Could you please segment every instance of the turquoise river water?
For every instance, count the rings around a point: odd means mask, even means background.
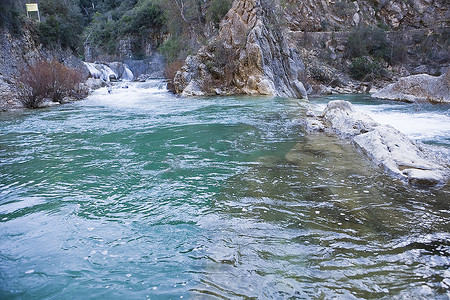
[[[160,81],[130,84],[128,89],[116,87],[110,95],[102,88],[85,100],[62,106],[35,110],[0,113],[0,299],[448,299],[450,292],[450,188],[446,186],[436,189],[416,189],[391,178],[375,167],[344,141],[320,134],[305,134],[301,120],[309,104],[297,100],[267,97],[178,98],[159,88]],[[450,148],[449,106],[422,107],[369,100],[360,96],[337,97],[349,100],[381,122],[394,122],[411,137],[446,149]],[[311,100],[312,109],[320,110],[334,96]]]

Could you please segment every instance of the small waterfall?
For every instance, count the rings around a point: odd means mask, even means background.
[[[124,71],[121,77],[122,80],[128,81],[132,81],[134,78],[134,76],[132,72],[128,67],[128,66],[124,64]]]
[[[110,81],[110,76],[115,76],[113,77],[118,78],[118,75],[111,68],[106,65],[97,63],[92,63],[84,62],[84,63],[87,67],[92,77],[106,81]]]

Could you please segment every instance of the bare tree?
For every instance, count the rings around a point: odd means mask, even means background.
[[[52,101],[59,102],[66,96],[75,96],[77,92],[77,89],[82,80],[81,72],[77,70],[69,68],[62,64],[54,60],[52,61],[39,61],[29,67],[25,67],[20,70],[18,79],[19,85],[19,99],[25,108],[38,108],[44,100],[46,98],[50,98]]]

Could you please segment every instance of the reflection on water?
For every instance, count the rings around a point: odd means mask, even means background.
[[[159,82],[130,85],[129,89],[100,90],[85,101],[50,109],[1,114],[0,122],[0,299],[71,298],[119,299],[232,298],[313,299],[445,299],[450,292],[450,267],[449,188],[418,191],[386,176],[345,142],[325,135],[304,135],[298,119],[306,110],[295,101],[287,99],[237,97],[185,99],[177,98],[158,88]]]

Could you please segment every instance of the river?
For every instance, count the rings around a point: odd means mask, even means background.
[[[450,292],[450,188],[419,190],[385,175],[345,142],[333,137],[305,134],[300,121],[309,104],[319,111],[331,97],[312,99],[311,104],[293,99],[237,96],[231,97],[177,98],[161,88],[161,81],[152,81],[145,83],[131,83],[126,89],[118,86],[110,94],[102,88],[83,101],[45,109],[8,112],[0,115],[0,299],[412,299],[448,299]],[[449,106],[418,106],[370,100],[361,96],[342,96],[379,121],[403,127],[407,134],[432,146],[450,148]]]

